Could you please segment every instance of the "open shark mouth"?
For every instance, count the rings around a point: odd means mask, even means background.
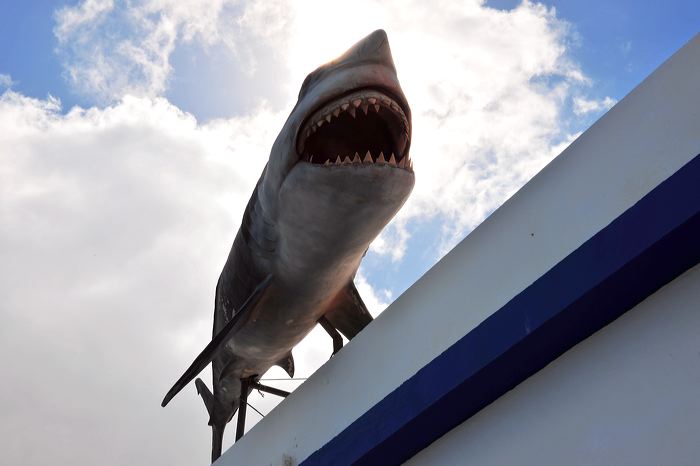
[[[301,161],[324,166],[351,164],[383,164],[413,171],[413,165],[409,155],[410,125],[404,111],[396,101],[381,91],[370,89],[362,89],[343,96],[326,104],[307,119],[299,134],[297,148]]]

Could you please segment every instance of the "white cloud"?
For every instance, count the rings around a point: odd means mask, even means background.
[[[8,74],[4,74],[0,73],[0,89],[5,88],[9,88],[16,84],[12,79],[10,75]]]
[[[65,42],[71,39],[73,33],[77,30],[84,28],[92,29],[100,24],[109,12],[113,10],[115,3],[111,0],[85,0],[81,3],[72,7],[65,6],[56,11],[55,16],[57,25],[54,32],[60,42]]]
[[[280,116],[261,110],[254,117],[220,121],[202,125],[164,100],[128,97],[108,108],[75,109],[61,116],[56,100],[36,100],[7,90],[0,98],[0,159],[0,268],[3,324],[0,329],[0,363],[5,369],[0,397],[4,462],[12,464],[78,464],[193,464],[201,461],[209,448],[205,414],[196,396],[181,396],[178,409],[161,410],[158,403],[171,383],[210,339],[212,300],[217,275],[233,239],[244,206],[264,164],[273,130],[260,132],[260,128],[281,126]],[[182,449],[162,448],[177,438]]]
[[[581,97],[574,97],[573,102],[573,110],[576,115],[584,115],[595,112],[608,111],[616,102],[616,100],[608,96],[603,99],[588,99]]]
[[[440,216],[444,226],[439,255],[445,252],[553,158],[551,147],[568,138],[561,130],[562,114],[574,90],[591,82],[567,54],[566,45],[570,32],[569,24],[557,19],[553,9],[527,2],[508,12],[486,8],[481,1],[463,2],[387,2],[363,1],[347,3],[308,0],[279,7],[288,19],[285,23],[273,19],[276,47],[286,59],[291,78],[285,80],[291,101],[306,73],[340,53],[360,37],[380,27],[388,31],[400,79],[413,108],[414,126],[412,153],[417,169],[417,183],[412,197],[393,223],[372,245],[372,251],[399,261],[405,253],[412,220]],[[252,29],[265,29],[264,22],[250,21]]]
[[[290,72],[279,76],[280,85],[286,87],[289,108],[306,73],[345,50],[349,44],[380,26],[388,31],[401,81],[413,107],[414,129],[412,152],[418,175],[414,194],[394,222],[372,246],[372,251],[399,261],[405,253],[412,219],[440,218],[444,226],[440,254],[445,252],[553,158],[550,148],[569,136],[561,131],[561,117],[573,94],[591,82],[567,53],[567,43],[577,40],[568,23],[557,19],[554,9],[526,1],[513,10],[503,11],[485,7],[482,1],[456,2],[381,2],[366,0],[351,3],[318,1],[226,2],[152,0],[126,4],[118,13],[130,19],[129,34],[118,40],[94,27],[85,33],[89,41],[78,40],[79,47],[71,49],[69,67],[74,83],[103,98],[133,92],[142,95],[160,95],[165,89],[172,70],[168,59],[179,42],[195,41],[205,45],[222,43],[239,56],[242,73],[266,73],[256,68],[255,42],[264,42]],[[576,114],[606,109],[612,99],[588,100],[577,97],[573,102]]]
[[[414,193],[393,224],[373,246],[374,251],[399,260],[405,253],[412,219],[438,218],[443,227],[442,238],[435,256],[443,254],[494,210],[555,156],[550,148],[569,137],[562,130],[562,115],[574,90],[587,85],[589,80],[566,52],[569,25],[557,19],[553,10],[527,2],[508,12],[489,9],[479,2],[453,4],[443,2],[414,4],[410,9],[388,10],[384,16],[400,78],[413,109],[414,134],[411,152],[415,162],[417,180]],[[403,11],[393,18],[391,11]]]
[[[391,302],[392,294],[391,290],[385,288],[378,290],[369,283],[364,274],[360,271],[356,276],[354,281],[357,289],[369,311],[375,317],[382,312],[389,304]]]
[[[117,102],[124,94],[152,97],[162,95],[167,88],[172,74],[171,57],[178,45],[194,42],[206,48],[215,45],[223,45],[230,53],[239,54],[242,69],[252,72],[256,69],[257,56],[260,47],[256,42],[280,41],[279,32],[288,19],[277,10],[275,2],[244,2],[232,0],[142,0],[115,4],[111,1],[86,0],[74,6],[64,7],[57,11],[54,32],[59,42],[59,49],[69,81],[78,92],[101,103]]]
[[[562,113],[576,89],[589,84],[589,80],[567,53],[566,45],[572,35],[570,25],[556,18],[555,10],[526,1],[511,11],[492,10],[476,0],[468,2],[379,2],[368,0],[350,3],[310,0],[298,2],[218,2],[153,0],[125,4],[109,12],[115,21],[128,22],[115,37],[111,28],[66,28],[60,22],[57,31],[69,30],[75,34],[60,36],[68,50],[68,69],[75,85],[106,100],[131,92],[141,95],[162,95],[172,70],[168,59],[179,42],[194,41],[204,44],[224,43],[241,58],[241,68],[247,73],[267,72],[255,68],[254,42],[263,41],[287,67],[289,75],[279,77],[280,86],[286,86],[289,108],[306,73],[337,55],[363,35],[381,26],[388,31],[399,75],[413,109],[414,129],[412,152],[418,174],[414,194],[393,223],[372,246],[372,251],[399,260],[405,254],[412,219],[441,218],[443,225],[441,254],[512,194],[553,157],[550,148],[568,137],[561,130]],[[577,113],[598,104],[601,109],[611,101],[578,100],[573,101]],[[74,9],[94,11],[81,4]],[[105,18],[92,14],[99,23]]]

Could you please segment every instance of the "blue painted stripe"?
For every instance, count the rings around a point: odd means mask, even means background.
[[[611,322],[682,273],[700,262],[700,154],[603,229],[365,413],[334,438],[301,463],[305,466],[358,464],[367,465],[400,464],[467,419],[555,359],[576,344]]]

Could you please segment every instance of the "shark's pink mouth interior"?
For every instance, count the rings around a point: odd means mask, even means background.
[[[409,155],[410,127],[409,121],[400,105],[388,95],[376,90],[365,89],[356,91],[326,104],[307,119],[299,134],[297,148],[301,161],[321,165],[364,164],[385,164],[412,171],[412,162]]]

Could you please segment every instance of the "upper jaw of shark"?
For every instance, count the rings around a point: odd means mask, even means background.
[[[308,116],[302,125],[297,137],[297,151],[299,162],[328,167],[343,165],[368,166],[385,165],[413,172],[413,165],[409,154],[411,127],[410,120],[401,104],[386,91],[369,87],[350,91],[325,103]]]

